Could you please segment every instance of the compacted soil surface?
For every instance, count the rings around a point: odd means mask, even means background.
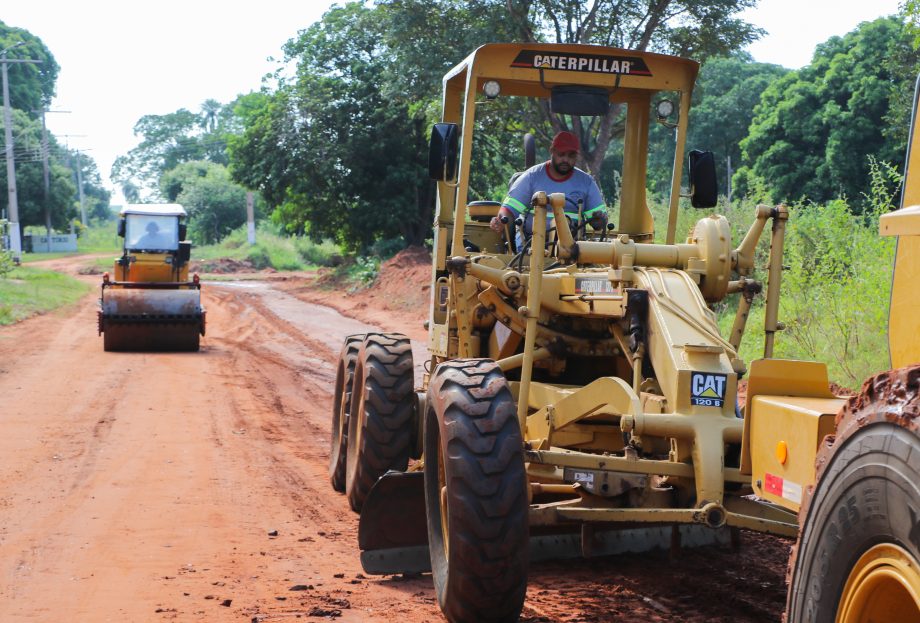
[[[247,274],[234,281],[206,282],[202,290],[209,328],[199,353],[105,353],[96,330],[96,293],[68,308],[0,329],[0,621],[246,621],[323,620],[416,623],[441,620],[430,576],[370,576],[362,573],[357,545],[358,518],[329,484],[327,472],[335,362],[344,336],[374,330],[401,331],[414,340],[418,375],[424,358],[430,263],[423,250],[407,252],[385,265],[376,286],[352,294],[321,285],[316,275]],[[744,532],[739,547],[634,555],[533,564],[522,620],[526,622],[686,621],[779,622],[784,601],[788,541]],[[80,274],[80,259],[50,261],[52,268]]]

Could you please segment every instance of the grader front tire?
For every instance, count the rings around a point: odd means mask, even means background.
[[[345,489],[351,508],[359,513],[372,485],[389,470],[406,471],[413,448],[417,427],[414,387],[414,370],[410,339],[400,334],[388,333],[384,334],[368,334],[361,343],[354,372],[353,390],[348,422]]]
[[[429,386],[424,436],[426,510],[433,579],[442,612],[451,623],[500,623],[518,620],[526,592],[529,551],[527,478],[522,453],[523,444],[514,401],[502,372],[492,360],[471,359],[446,362],[438,366]]]
[[[354,372],[363,335],[354,335],[346,337],[338,359],[334,392],[329,473],[333,489],[339,492],[345,492],[346,461],[347,453],[347,432],[348,414],[353,388]]]
[[[786,614],[786,623],[915,623],[920,620],[920,444],[920,365],[880,374],[864,384],[862,392],[838,414],[836,439],[818,452],[818,481],[800,513],[800,533],[790,564],[791,579]]]

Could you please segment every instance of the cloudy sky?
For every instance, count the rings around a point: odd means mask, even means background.
[[[288,0],[262,0],[254,5],[210,0],[163,0],[153,3],[101,0],[47,0],[43,2],[6,2],[0,12],[0,18],[6,25],[24,28],[42,39],[61,67],[53,109],[70,112],[48,115],[48,126],[58,137],[94,158],[106,180],[114,159],[138,144],[131,128],[144,114],[166,114],[181,108],[197,110],[207,98],[226,103],[240,94],[258,89],[263,76],[277,67],[270,57],[281,58],[281,45],[320,17],[333,2],[322,0],[295,3]],[[769,31],[767,36],[749,48],[755,59],[797,69],[809,62],[815,45],[834,35],[843,35],[861,22],[897,12],[899,0],[760,0],[758,8],[744,12],[741,17]]]

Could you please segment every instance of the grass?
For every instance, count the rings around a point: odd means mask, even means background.
[[[9,325],[34,315],[50,311],[62,306],[74,303],[90,291],[93,287],[70,276],[52,271],[26,266],[21,266],[14,269],[4,278],[0,278],[0,325]]]
[[[339,250],[333,242],[314,243],[307,239],[281,235],[270,226],[266,224],[259,226],[256,235],[256,245],[248,245],[246,227],[237,229],[217,244],[193,248],[192,258],[202,261],[225,259],[250,262],[256,270],[270,268],[281,271],[298,271],[315,269],[319,266],[331,264]]]
[[[77,241],[78,252],[60,252],[46,253],[40,252],[24,253],[22,257],[22,263],[26,264],[41,261],[73,256],[81,254],[90,254],[111,253],[113,258],[121,252],[121,240],[117,235],[117,221],[112,220],[102,223],[94,223],[82,231]],[[111,259],[106,259],[106,267],[111,263]]]

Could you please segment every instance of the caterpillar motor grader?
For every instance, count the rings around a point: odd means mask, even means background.
[[[789,598],[788,621],[920,621],[920,443],[918,439],[916,367],[877,379],[855,403],[831,394],[824,364],[772,358],[778,316],[784,230],[789,211],[783,206],[757,206],[749,231],[734,245],[726,218],[710,213],[699,219],[683,242],[675,241],[680,197],[689,195],[693,207],[710,208],[717,204],[713,159],[707,151],[689,153],[688,192],[682,191],[688,119],[697,62],[658,54],[583,45],[489,44],[479,48],[444,76],[443,119],[432,130],[428,169],[437,183],[429,335],[430,357],[419,389],[413,389],[412,354],[405,336],[385,333],[350,336],[343,346],[336,376],[330,471],[332,483],[360,514],[359,543],[363,568],[377,574],[431,571],[442,612],[450,622],[517,621],[523,606],[529,565],[541,559],[727,543],[737,528],[799,538]],[[517,250],[510,227],[499,233],[488,226],[500,205],[470,197],[478,110],[496,97],[549,98],[552,111],[590,123],[616,105],[625,119],[618,220],[597,233],[566,219],[564,195],[537,191],[529,207],[537,224],[554,215],[548,231],[534,226],[531,239]],[[898,263],[914,266],[895,281],[892,327],[898,326],[895,366],[918,361],[920,350],[907,314],[918,304],[915,288],[920,212],[907,210],[884,221],[890,232],[902,234]],[[664,243],[655,242],[655,225],[646,200],[646,168],[652,119],[674,131],[673,169]],[[754,277],[756,246],[769,225],[770,243],[765,300],[765,358],[747,364],[737,355],[752,300],[763,287]],[[737,295],[736,319],[728,337],[721,336],[711,305]],[[749,382],[744,404],[737,402],[738,380]]]
[[[184,240],[186,233],[186,210],[179,204],[128,204],[121,210],[117,234],[124,239],[122,256],[115,260],[112,275],[104,272],[98,317],[98,332],[104,337],[104,351],[199,351],[200,336],[205,334],[205,310],[201,307],[199,275],[189,278],[190,242]]]

